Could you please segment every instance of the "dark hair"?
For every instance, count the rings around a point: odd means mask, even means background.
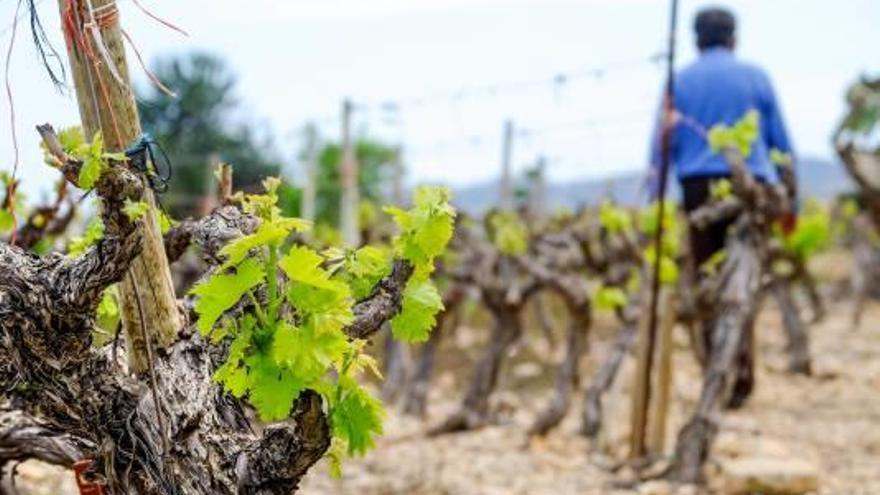
[[[732,47],[733,43],[736,22],[734,16],[729,10],[718,7],[709,7],[698,12],[694,22],[694,28],[697,38],[697,45],[700,50],[718,46],[728,47]]]

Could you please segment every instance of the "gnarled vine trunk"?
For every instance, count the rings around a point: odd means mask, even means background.
[[[473,375],[459,410],[430,433],[439,434],[455,432],[477,428],[485,425],[490,419],[490,398],[496,387],[502,364],[512,345],[522,335],[521,311],[522,305],[493,304],[487,299],[486,304],[493,317],[493,325],[488,345],[476,363]]]
[[[756,313],[762,266],[758,253],[757,239],[747,224],[747,218],[741,217],[735,225],[727,246],[727,257],[721,274],[724,291],[720,294],[718,317],[712,329],[707,366],[704,373],[703,384],[696,411],[678,433],[673,459],[666,473],[667,477],[678,482],[693,483],[701,481],[703,465],[708,458],[711,446],[717,430],[717,415],[728,388],[738,381],[737,373],[743,368],[737,365],[737,358],[742,356],[748,326]]]
[[[587,337],[591,322],[590,305],[587,303],[581,306],[569,307],[570,312],[566,345],[566,352],[557,374],[554,396],[547,408],[538,416],[530,428],[529,435],[544,435],[561,423],[569,409],[573,392],[578,386],[580,382],[580,375],[579,371],[581,358],[586,350],[587,346]]]

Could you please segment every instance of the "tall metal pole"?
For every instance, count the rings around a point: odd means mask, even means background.
[[[657,223],[654,238],[655,257],[652,269],[651,288],[645,337],[645,364],[639,367],[637,381],[643,383],[644,389],[640,391],[643,395],[642,400],[643,407],[634,408],[633,431],[631,437],[631,458],[643,457],[646,453],[645,446],[645,430],[651,399],[651,378],[657,329],[660,286],[660,271],[662,256],[661,250],[665,228],[664,221],[666,210],[665,200],[671,157],[672,132],[671,117],[674,107],[674,70],[678,8],[678,0],[671,0],[667,51],[666,82],[663,101],[663,113],[661,117],[661,155],[658,196]]]
[[[98,131],[102,132],[105,148],[114,152],[123,151],[142,135],[140,122],[128,70],[117,8],[114,0],[91,0],[87,10],[80,1],[58,0],[63,19],[67,12],[87,44],[92,45],[101,42],[106,49],[106,59],[93,53],[91,58],[74,39],[66,37],[68,54],[84,133],[90,138]],[[157,208],[152,190],[146,186],[143,198],[149,209],[141,220],[143,233],[141,253],[132,263],[126,275],[120,283],[121,317],[131,372],[142,372],[148,368],[150,351],[170,345],[176,340],[180,320],[170,272],[157,219]],[[89,29],[97,29],[100,36],[89,33]],[[73,11],[66,12],[68,5]]]
[[[502,168],[501,175],[499,197],[499,208],[503,211],[513,211],[513,197],[511,169],[511,165],[514,125],[512,120],[509,119],[504,122],[501,164]]]
[[[305,129],[305,172],[303,194],[301,204],[301,217],[306,220],[315,223],[316,215],[317,176],[318,156],[318,147],[317,128],[312,124],[308,124]]]
[[[340,210],[340,228],[344,244],[349,247],[357,247],[360,243],[360,232],[358,222],[359,191],[358,186],[358,166],[351,136],[351,118],[353,107],[351,100],[345,99],[342,105],[342,119],[341,140],[342,154],[340,168],[341,201]]]

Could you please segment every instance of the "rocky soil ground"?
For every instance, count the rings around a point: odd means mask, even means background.
[[[779,314],[771,303],[766,305],[757,327],[759,356],[756,393],[742,410],[725,413],[710,466],[709,487],[673,487],[655,482],[632,485],[633,473],[617,461],[625,457],[629,410],[629,393],[633,364],[627,363],[605,402],[606,427],[599,441],[592,445],[579,435],[580,394],[562,426],[542,440],[527,441],[525,433],[537,411],[549,401],[557,352],[552,352],[537,331],[526,336],[510,358],[493,403],[499,412],[497,424],[476,431],[430,438],[424,433],[455,409],[472,364],[488,332],[474,326],[462,327],[445,343],[426,418],[418,419],[403,416],[391,405],[385,435],[365,458],[345,461],[343,478],[331,479],[326,465],[319,465],[306,478],[300,493],[311,494],[403,495],[513,495],[731,493],[741,490],[769,493],[803,492],[832,495],[880,494],[880,356],[880,305],[871,306],[860,329],[851,329],[848,303],[830,303],[828,318],[811,328],[814,373],[813,377],[793,376],[785,372],[786,358]],[[699,393],[699,371],[687,347],[683,330],[677,328],[672,407],[667,443],[671,442]],[[21,494],[76,494],[71,474],[34,463],[19,465],[16,487]],[[600,321],[591,339],[591,348],[582,370],[586,386],[605,353],[614,328],[610,321]],[[839,272],[840,267],[831,262],[829,269]]]
[[[429,416],[421,421],[392,412],[378,447],[363,459],[347,462],[342,479],[330,479],[324,465],[311,472],[303,488],[303,493],[377,495],[611,494],[728,493],[745,490],[805,492],[832,495],[880,494],[880,364],[880,336],[873,324],[880,318],[880,307],[870,308],[859,331],[851,329],[848,305],[834,304],[825,321],[813,327],[814,377],[792,376],[785,371],[787,363],[779,315],[769,303],[757,325],[759,347],[758,384],[752,399],[739,411],[725,413],[711,464],[708,488],[672,487],[656,482],[631,486],[632,473],[626,468],[613,470],[626,453],[632,363],[628,363],[605,403],[606,430],[595,446],[578,435],[580,408],[575,406],[559,429],[541,440],[528,442],[525,433],[537,411],[548,399],[552,364],[531,360],[547,350],[521,348],[505,374],[495,404],[503,414],[500,424],[466,433],[429,438],[423,433],[455,408],[463,377],[452,371],[441,371],[430,404]],[[699,393],[699,373],[681,331],[675,357],[672,416],[667,437],[670,443]],[[463,328],[450,351],[472,355],[480,347],[468,341],[476,330]],[[587,381],[607,346],[607,339],[594,343],[583,369]],[[532,348],[544,343],[534,334]]]

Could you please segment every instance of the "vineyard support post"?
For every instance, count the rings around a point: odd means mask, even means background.
[[[143,236],[141,253],[134,261],[120,285],[121,318],[127,346],[130,371],[143,372],[148,366],[149,347],[160,348],[168,346],[176,339],[179,323],[179,318],[171,276],[158,223],[156,203],[152,190],[146,187],[143,199],[149,208],[142,218]],[[117,69],[118,81],[104,61],[89,58],[75,41],[68,39],[67,50],[84,132],[89,139],[98,131],[102,132],[105,148],[113,152],[123,151],[142,135],[139,118],[127,65],[122,35],[118,19],[114,22],[97,23],[108,56]],[[92,12],[108,12],[116,9],[114,0],[91,0]],[[81,1],[73,1],[74,15],[80,30],[85,30]],[[63,15],[68,1],[58,0]],[[85,41],[94,45],[97,41],[91,38]]]
[[[668,36],[668,50],[666,54],[666,82],[663,103],[663,113],[661,118],[660,155],[659,174],[657,178],[657,225],[653,237],[655,254],[651,269],[649,301],[648,311],[641,313],[647,316],[644,357],[645,363],[638,368],[637,384],[644,387],[634,392],[644,397],[634,397],[633,422],[632,436],[639,435],[630,442],[633,449],[630,453],[630,458],[638,458],[645,455],[645,427],[648,421],[648,412],[647,408],[651,401],[651,377],[658,320],[658,311],[663,238],[665,230],[666,206],[666,195],[672,148],[672,134],[671,117],[674,113],[675,78],[674,65],[676,30],[678,14],[678,0],[671,0]]]
[[[656,380],[656,401],[652,409],[653,413],[652,422],[650,429],[651,435],[650,448],[653,453],[661,454],[664,450],[666,438],[669,406],[669,398],[672,382],[673,337],[675,324],[677,320],[677,300],[670,287],[664,287],[661,293],[661,307],[662,314],[660,318]]]
[[[303,219],[313,223],[316,218],[316,208],[318,151],[318,144],[317,131],[314,125],[310,124],[305,127],[305,172],[303,192],[301,207],[301,215]]]
[[[402,159],[403,150],[400,145],[393,150],[392,164],[393,170],[391,189],[391,202],[393,205],[402,207],[404,202],[404,184],[403,186],[404,169]]]
[[[645,317],[650,307],[650,299],[643,296],[640,300],[640,305],[636,351],[636,364],[635,377],[632,392],[630,440],[630,459],[640,459],[645,453],[645,432],[647,428],[647,414],[640,413],[647,410],[649,398],[647,392],[650,379],[650,370],[645,370],[649,363],[649,355],[651,351],[648,336],[648,321]]]
[[[513,211],[513,198],[511,164],[513,141],[514,125],[512,120],[508,119],[504,123],[501,167],[502,165],[501,175],[499,197],[499,208],[503,211]]]
[[[529,214],[532,221],[541,221],[546,214],[547,208],[546,158],[541,154],[537,159],[535,167],[535,177],[531,184],[531,188],[529,196]]]
[[[342,105],[341,150],[340,175],[341,198],[340,213],[340,226],[343,242],[347,247],[355,248],[361,244],[358,221],[359,191],[358,186],[358,166],[351,134],[351,117],[353,109],[353,102],[347,98]]]

